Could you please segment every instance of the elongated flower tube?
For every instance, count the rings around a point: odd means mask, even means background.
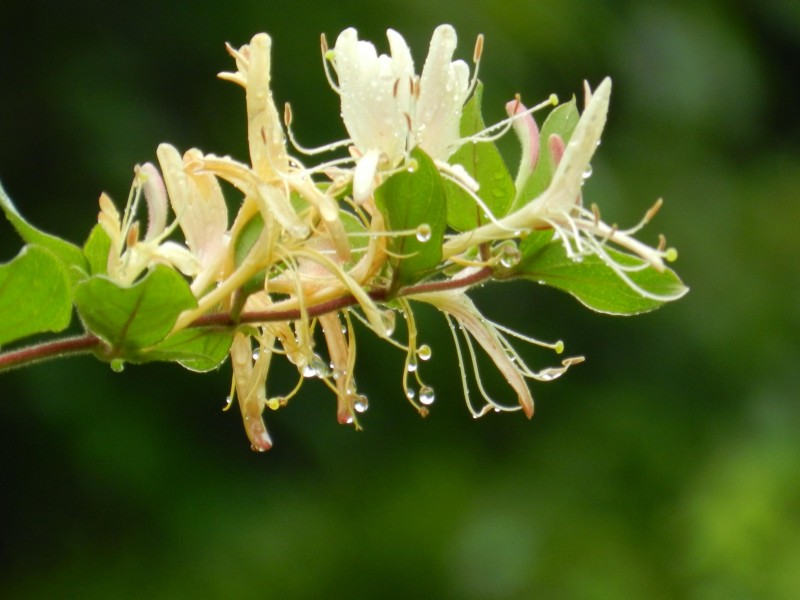
[[[460,364],[465,397],[473,416],[478,417],[493,409],[499,411],[508,411],[521,408],[527,417],[532,418],[534,411],[534,404],[532,395],[525,379],[529,378],[541,381],[550,381],[560,376],[572,365],[582,361],[583,357],[574,357],[563,360],[561,366],[549,368],[539,372],[531,371],[502,333],[505,332],[535,344],[551,348],[558,352],[562,351],[563,343],[548,344],[523,336],[490,321],[484,317],[462,289],[442,291],[413,294],[412,299],[433,305],[450,319],[454,318],[458,325],[476,340],[489,357],[517,395],[519,407],[511,408],[494,401],[485,391],[478,375],[475,354],[468,336],[464,336],[466,341],[478,386],[486,402],[482,408],[476,410],[472,407],[463,358],[455,329],[453,333]]]

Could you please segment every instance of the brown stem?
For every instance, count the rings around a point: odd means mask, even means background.
[[[27,347],[0,353],[0,372],[29,365],[47,360],[83,354],[92,353],[102,345],[102,341],[92,334],[88,333],[83,335],[49,341]],[[229,313],[218,313],[203,315],[190,324],[195,327],[207,327],[212,326],[233,327],[239,324],[298,320],[302,317],[299,309],[278,311],[262,311],[242,313],[235,322]],[[401,288],[393,297],[410,296],[420,293],[466,288],[489,279],[493,274],[492,267],[484,267],[470,275],[462,278],[430,282]],[[356,298],[349,294],[307,308],[305,314],[311,318],[358,304]],[[373,300],[381,302],[389,299],[389,290],[382,288],[367,292]]]
[[[87,354],[92,352],[101,345],[101,340],[92,334],[84,334],[84,335],[49,341],[27,347],[0,353],[0,371],[4,371],[31,365],[38,362],[82,354]]]

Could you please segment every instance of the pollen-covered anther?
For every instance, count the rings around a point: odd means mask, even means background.
[[[483,52],[484,44],[484,38],[483,34],[479,34],[476,39],[476,42],[474,47],[473,56],[473,63],[479,63]]]

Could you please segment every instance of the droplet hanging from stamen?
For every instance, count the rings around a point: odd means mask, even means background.
[[[424,384],[420,389],[419,395],[419,399],[422,404],[427,406],[432,404],[435,400],[435,393],[433,388]]]
[[[417,350],[417,355],[419,359],[423,361],[427,361],[431,358],[432,354],[432,350],[430,346],[426,344],[422,344]]]
[[[355,412],[362,413],[366,412],[369,406],[367,395],[359,394],[355,396],[353,407],[354,406]]]

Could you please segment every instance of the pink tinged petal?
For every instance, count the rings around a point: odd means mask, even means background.
[[[148,242],[156,239],[163,233],[166,227],[167,213],[167,191],[162,178],[156,167],[150,163],[146,163],[137,169],[137,173],[148,208],[148,230],[143,241]]]
[[[540,146],[540,136],[538,127],[534,118],[523,104],[517,100],[512,100],[506,104],[506,111],[509,116],[520,115],[513,123],[513,128],[520,141],[522,148],[522,154],[519,169],[516,180],[516,189],[521,190],[527,180],[533,172],[538,161]]]
[[[556,166],[561,162],[565,149],[565,144],[562,137],[557,134],[551,134],[548,139],[548,147],[552,160],[553,165]]]

